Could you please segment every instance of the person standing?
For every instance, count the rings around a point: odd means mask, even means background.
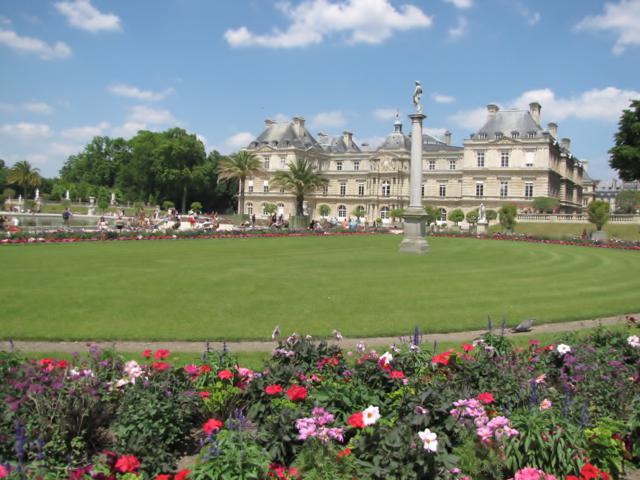
[[[66,207],[62,214],[62,217],[64,225],[68,227],[70,225],[70,221],[72,216],[72,214],[69,208],[67,207]]]

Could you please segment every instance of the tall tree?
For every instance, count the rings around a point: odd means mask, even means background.
[[[60,172],[61,179],[65,182],[76,183],[84,182],[94,186],[113,187],[122,164],[128,162],[130,155],[130,147],[127,141],[121,138],[114,139],[104,136],[95,136],[83,151],[68,158]]]
[[[251,152],[245,151],[241,151],[234,155],[220,159],[218,166],[218,177],[220,180],[233,179],[238,180],[239,184],[238,214],[244,214],[244,194],[246,178],[259,175],[263,173],[263,169],[261,161]]]
[[[602,228],[608,221],[610,217],[610,204],[605,201],[596,200],[589,203],[587,212],[588,214],[588,219],[590,223],[593,223],[598,231],[602,230]]]
[[[304,211],[303,206],[305,196],[324,186],[328,185],[329,181],[323,174],[321,174],[311,162],[305,158],[297,158],[295,162],[289,163],[289,170],[279,171],[274,174],[272,182],[275,186],[280,186],[294,195],[296,204],[296,215],[303,215]]]
[[[640,180],[640,100],[633,100],[630,105],[631,109],[625,109],[619,121],[619,129],[615,136],[615,146],[609,150],[610,157],[609,164],[613,169],[617,170],[620,178],[626,181]]]
[[[38,187],[42,182],[42,177],[40,176],[39,169],[34,167],[27,161],[24,160],[14,164],[9,171],[7,178],[8,183],[16,185],[20,187],[25,198],[28,198],[31,191],[31,189]]]
[[[634,190],[622,190],[616,197],[616,211],[619,213],[623,213],[627,214],[636,212],[640,207],[640,191]]]

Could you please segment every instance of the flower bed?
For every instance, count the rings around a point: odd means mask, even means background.
[[[278,344],[271,359],[259,373],[239,366],[229,353],[205,352],[200,363],[175,367],[167,350],[144,351],[147,362],[126,361],[114,351],[91,350],[89,358],[70,362],[48,358],[26,361],[19,354],[3,352],[0,357],[0,391],[5,407],[0,418],[0,478],[147,479],[296,479],[504,479],[529,480],[621,478],[626,467],[640,464],[640,339],[635,331],[613,333],[601,329],[586,337],[567,336],[560,345],[542,345],[533,339],[526,348],[514,348],[507,338],[489,333],[476,342],[437,354],[415,334],[410,344],[390,347],[385,353],[369,351],[361,343],[355,352],[294,335]],[[196,461],[178,471],[177,462],[184,455],[196,455]]]

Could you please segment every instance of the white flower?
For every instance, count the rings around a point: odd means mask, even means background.
[[[424,431],[418,432],[418,435],[422,441],[424,449],[428,451],[435,452],[437,451],[437,447],[438,443],[436,433],[430,431],[427,427]]]
[[[124,378],[119,380],[115,384],[117,388],[120,388],[125,385],[129,383],[129,380]]]
[[[389,352],[385,352],[384,354],[379,357],[379,362],[386,366],[388,364],[393,360],[393,355]]]
[[[556,348],[557,352],[562,355],[571,352],[571,348],[569,345],[563,344],[558,344]]]
[[[627,343],[632,347],[636,348],[640,347],[640,338],[636,335],[632,335],[627,338]]]
[[[374,425],[380,418],[379,408],[375,406],[368,406],[363,412],[363,422],[365,426]]]
[[[139,364],[134,360],[126,362],[124,367],[124,371],[131,380],[134,380],[139,377],[143,375],[143,371]]]

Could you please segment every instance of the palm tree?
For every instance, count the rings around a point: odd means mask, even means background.
[[[275,186],[279,186],[295,195],[296,203],[296,215],[300,216],[304,213],[303,209],[304,197],[319,188],[328,185],[329,181],[324,175],[317,171],[315,166],[305,158],[299,158],[293,163],[289,163],[289,171],[279,171],[274,174],[272,182]]]
[[[240,193],[238,201],[238,214],[242,215],[244,212],[244,197],[245,183],[247,178],[261,174],[263,170],[261,162],[252,152],[245,151],[241,151],[234,155],[221,159],[218,166],[218,176],[219,180],[234,179],[238,179]]]
[[[24,197],[28,198],[30,188],[34,188],[40,186],[42,182],[42,177],[40,176],[39,169],[33,167],[28,161],[24,160],[15,163],[9,171],[7,178],[8,183],[18,185],[23,191]]]

